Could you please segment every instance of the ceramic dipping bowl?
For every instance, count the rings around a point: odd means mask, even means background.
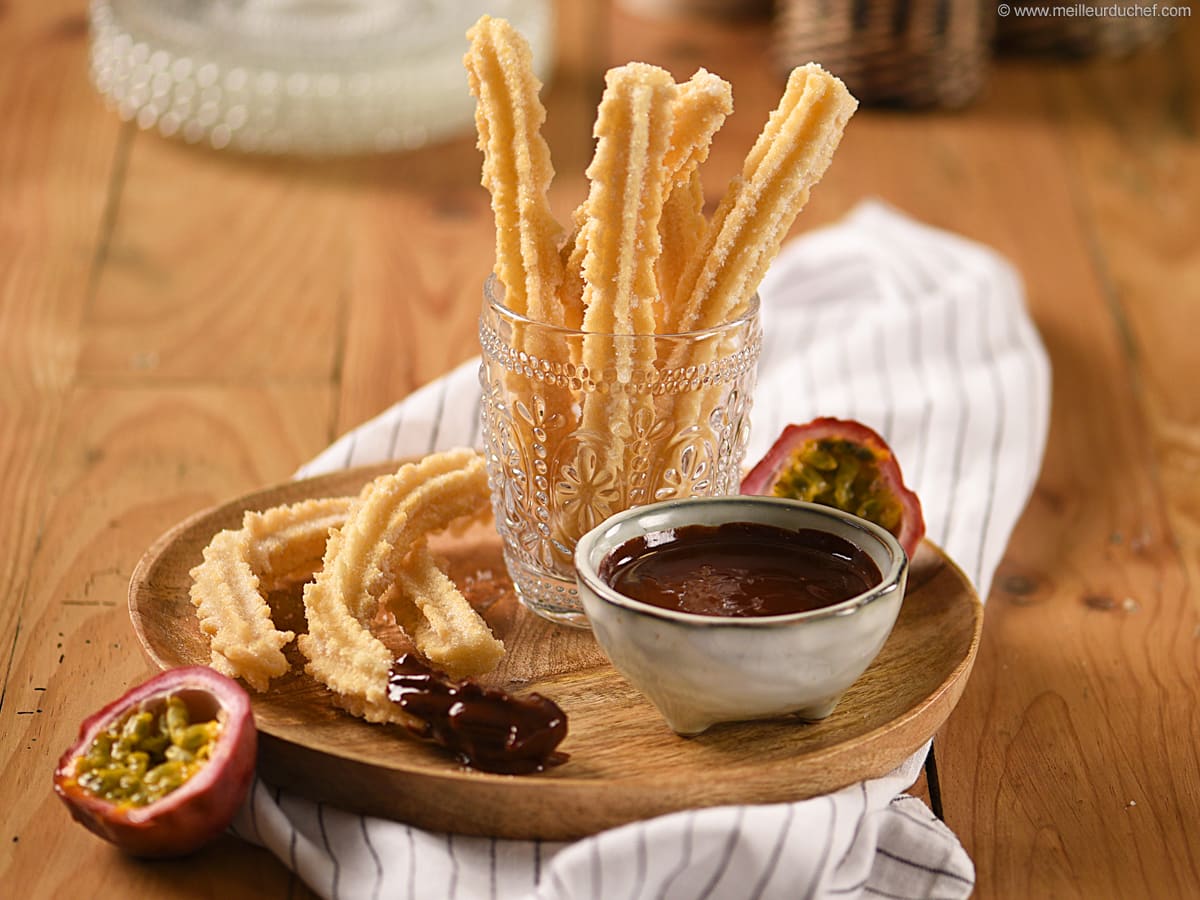
[[[716,723],[793,715],[808,721],[830,716],[843,693],[866,669],[885,643],[899,612],[906,585],[908,559],[896,539],[885,529],[846,513],[824,506],[772,497],[736,496],[669,501],[627,510],[608,519],[581,538],[574,553],[579,594],[596,639],[616,669],[657,707],[669,726],[680,735],[698,734]],[[639,601],[614,590],[600,575],[606,559],[631,539],[692,525],[713,526],[740,522],[759,523],[789,530],[813,529],[833,533],[867,553],[883,577],[879,585],[842,602],[810,611],[758,617],[734,617],[674,611]]]

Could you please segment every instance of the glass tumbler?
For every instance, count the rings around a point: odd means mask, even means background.
[[[493,509],[509,573],[522,602],[538,614],[564,624],[587,626],[575,582],[573,555],[577,539],[611,515],[628,508],[669,499],[737,494],[749,431],[751,404],[762,340],[757,296],[743,315],[719,327],[681,334],[629,335],[587,333],[530,320],[503,306],[503,288],[493,275],[486,282],[479,331],[481,350],[482,424]]]

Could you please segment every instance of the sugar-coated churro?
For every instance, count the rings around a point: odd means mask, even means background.
[[[471,450],[459,449],[429,456],[419,462],[402,466],[396,473],[379,477],[365,487],[349,510],[346,523],[342,528],[343,542],[351,541],[358,547],[368,547],[370,556],[364,560],[361,575],[362,590],[343,590],[351,611],[360,621],[369,622],[375,614],[376,601],[386,587],[387,577],[383,569],[386,560],[393,569],[399,568],[405,556],[419,545],[429,533],[445,529],[458,520],[478,515],[486,509],[488,498],[485,467],[482,458]],[[353,564],[353,555],[349,561],[337,561],[334,567],[340,571]],[[321,577],[330,569],[330,560],[327,555]]]
[[[497,640],[454,583],[438,566],[427,548],[421,547],[414,551],[405,565],[395,571],[393,584],[385,594],[382,602],[428,660],[454,678],[483,674],[493,669],[504,653],[504,645]]]
[[[538,95],[541,86],[533,71],[528,43],[505,20],[484,16],[467,32],[471,47],[464,59],[471,91],[477,99],[476,124],[484,158],[482,184],[490,191],[496,224],[496,274],[506,288],[505,303],[514,312],[556,325],[564,320],[557,295],[562,281],[562,265],[557,250],[562,231],[550,211],[546,193],[553,177],[550,151],[540,131],[546,113]]]
[[[300,503],[245,513],[242,527],[248,537],[248,560],[266,589],[274,589],[289,581],[309,578],[321,565],[330,531],[342,526],[353,497],[333,497],[307,500]]]
[[[734,180],[714,216],[706,240],[688,264],[680,284],[681,303],[673,311],[672,331],[713,327],[738,315],[758,284],[753,279],[761,277],[814,185],[823,176],[857,103],[841,82],[813,63],[793,70],[779,105],[748,156],[742,174]]]
[[[320,564],[330,530],[342,524],[350,498],[330,498],[277,507],[264,512],[246,512],[242,528],[220,531],[203,551],[203,562],[191,570],[190,598],[197,611],[201,631],[210,637],[211,667],[231,677],[240,677],[258,691],[267,690],[270,679],[287,673],[289,665],[281,650],[294,638],[294,632],[277,630],[263,592],[288,577],[307,576]]]
[[[704,212],[704,192],[698,170],[694,169],[686,183],[675,186],[666,201],[659,229],[663,247],[657,270],[659,287],[659,296],[656,302],[656,322],[660,334],[669,331],[671,320],[670,310],[676,305],[676,292],[688,262],[694,257],[705,239],[709,224]]]
[[[708,224],[703,212],[704,194],[697,167],[707,159],[712,139],[732,110],[732,92],[729,83],[701,68],[686,82],[679,86],[671,142],[666,161],[672,172],[672,185],[664,206],[659,228],[662,247],[657,269],[659,294],[656,300],[655,319],[660,333],[666,328],[669,310],[675,305],[675,292],[687,264],[705,238]]]
[[[271,620],[270,608],[262,595],[259,580],[245,558],[242,537],[237,531],[227,530],[216,534],[204,552],[204,563],[192,570],[191,600],[197,611],[201,631],[210,637],[211,668],[231,677],[240,677],[256,690],[266,690],[271,679],[287,672],[288,664],[281,649],[295,637],[292,631],[278,631]]]
[[[583,292],[583,261],[586,254],[586,246],[580,239],[580,230],[578,225],[568,236],[560,252],[563,269],[563,277],[560,294],[564,320],[564,327],[574,330],[582,330],[584,313]]]
[[[470,450],[455,450],[430,456],[370,483],[349,508],[345,525],[330,538],[321,570],[303,593],[309,631],[296,642],[308,660],[307,673],[333,691],[342,707],[371,721],[400,721],[403,715],[386,698],[387,674],[392,661],[390,650],[368,629],[378,607],[378,598],[388,586],[387,567],[394,573],[407,566],[407,556],[420,546],[427,531],[444,527],[459,518],[477,514],[487,503],[486,471],[482,458]]]
[[[587,219],[579,235],[587,250],[583,265],[584,331],[607,334],[653,334],[653,301],[657,291],[654,269],[661,247],[657,229],[670,176],[665,160],[671,128],[676,87],[667,71],[642,63],[631,63],[609,71],[595,126],[597,149],[587,172],[591,185],[586,205]],[[584,355],[605,364],[612,355],[611,341],[594,341],[595,351]],[[618,349],[615,362],[626,371],[633,361]]]
[[[687,81],[678,86],[669,148],[664,161],[676,185],[688,180],[692,171],[707,159],[713,138],[733,109],[732,89],[728,82],[702,68]]]
[[[578,235],[586,250],[583,265],[584,332],[583,361],[595,378],[607,381],[614,391],[584,396],[581,426],[586,430],[602,432],[630,419],[630,397],[622,385],[631,383],[633,369],[653,364],[653,344],[643,336],[655,333],[656,266],[661,246],[658,225],[672,172],[665,166],[677,89],[671,76],[664,70],[638,62],[610,70],[595,127],[597,149],[587,172],[591,185],[585,208],[587,218]],[[623,453],[621,437],[615,435],[606,465],[616,468]]]

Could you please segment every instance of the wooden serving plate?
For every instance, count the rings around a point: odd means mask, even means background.
[[[260,739],[259,771],[267,781],[319,801],[440,831],[514,838],[572,839],[635,820],[692,807],[798,800],[888,772],[934,735],[960,697],[977,651],[983,608],[965,576],[937,547],[925,542],[912,562],[906,598],[894,629],[880,655],[826,720],[808,725],[789,718],[717,726],[697,737],[681,738],[669,730],[654,708],[610,666],[589,631],[556,626],[532,614],[517,600],[504,568],[498,537],[491,528],[482,526],[434,547],[448,562],[450,572],[508,649],[498,669],[482,680],[517,693],[535,689],[557,701],[569,716],[569,734],[560,748],[571,755],[568,763],[533,777],[492,775],[465,769],[436,747],[413,738],[402,727],[371,725],[339,710],[324,689],[303,673],[298,650],[288,649],[294,672],[273,682],[269,692],[252,696]],[[312,497],[355,493],[372,476],[395,469],[394,464],[345,471],[258,491],[189,518],[160,538],[140,562],[130,584],[130,613],[139,641],[160,668],[207,663],[209,653],[189,599],[190,569],[200,561],[202,549],[219,529],[239,526],[243,512]],[[280,627],[304,630],[302,607],[294,596],[271,597]]]

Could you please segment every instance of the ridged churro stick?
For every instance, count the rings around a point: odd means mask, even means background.
[[[267,590],[279,586],[292,578],[308,580],[321,565],[331,529],[341,528],[354,497],[336,497],[308,500],[295,504],[276,507],[263,511],[249,511],[244,514],[242,529],[248,539],[247,559]]]
[[[655,334],[656,264],[661,247],[658,225],[671,174],[666,165],[677,85],[666,71],[640,62],[609,70],[595,126],[597,149],[587,172],[591,185],[585,208],[587,217],[577,237],[585,249],[583,266],[584,332],[593,332],[584,337],[583,361],[596,380],[630,383],[635,367],[653,364],[653,347],[649,338],[632,336]],[[624,440],[613,428],[633,420],[629,389],[613,383],[611,392],[586,394],[582,406],[582,429],[613,434],[603,466],[616,470],[623,466]]]
[[[405,715],[387,700],[386,685],[393,654],[369,629],[378,607],[378,598],[387,588],[385,565],[390,559],[403,565],[403,558],[412,548],[413,524],[441,526],[462,516],[474,515],[487,501],[486,463],[473,450],[461,449],[428,456],[418,463],[402,466],[396,473],[378,478],[366,486],[349,508],[345,525],[330,536],[321,570],[303,593],[308,632],[297,637],[297,644],[307,659],[306,672],[337,695],[337,702],[351,712],[373,722],[406,721]]]
[[[714,327],[741,313],[770,262],[813,187],[824,174],[857,102],[840,81],[813,63],[793,70],[779,105],[747,157],[741,176],[735,179],[714,216],[706,240],[688,264],[678,291],[682,301],[674,312],[672,331]]]
[[[653,301],[657,291],[654,269],[661,247],[658,227],[670,175],[665,163],[671,127],[676,86],[667,71],[642,63],[632,63],[609,70],[596,124],[597,149],[587,172],[591,185],[586,207],[588,217],[579,236],[586,249],[583,265],[584,331],[608,334],[654,334]],[[633,362],[629,347],[618,344],[615,361],[610,358],[614,346],[610,340],[592,341],[589,364],[600,369],[614,362],[626,376]]]
[[[688,81],[677,87],[677,97],[673,107],[671,136],[663,161],[670,179],[660,223],[661,251],[659,283],[660,287],[656,321],[661,321],[663,269],[670,273],[667,284],[673,289],[691,250],[704,235],[699,229],[707,224],[702,214],[703,196],[699,183],[694,177],[697,166],[707,158],[712,138],[732,109],[732,89],[726,81],[701,68]],[[568,328],[572,326],[572,309],[582,309],[583,264],[586,253],[586,236],[582,227],[588,220],[588,205],[586,201],[574,214],[576,227],[563,247],[564,278],[562,292]]]
[[[202,552],[203,562],[189,572],[193,580],[189,596],[196,607],[201,631],[210,637],[211,666],[224,674],[242,678],[259,692],[267,689],[270,679],[287,673],[289,665],[281,650],[295,637],[294,632],[277,630],[265,594],[290,577],[308,578],[321,564],[330,531],[343,523],[352,498],[310,499],[261,511],[246,511],[241,529],[221,531]]]
[[[728,82],[701,68],[678,89],[671,142],[665,163],[672,172],[672,184],[664,206],[659,228],[662,250],[658,265],[659,295],[655,318],[661,332],[667,321],[667,311],[675,304],[675,293],[686,266],[704,239],[709,224],[703,212],[704,195],[697,168],[708,156],[713,136],[733,109],[732,90]]]
[[[580,239],[581,228],[579,223],[586,220],[584,205],[575,212],[577,223],[575,228],[567,238],[560,252],[563,268],[563,280],[560,289],[560,295],[564,317],[564,326],[576,330],[582,329],[584,311],[583,298],[583,262],[586,251],[585,246]]]
[[[496,226],[496,274],[505,287],[505,305],[513,311],[539,321],[562,325],[563,315],[556,295],[562,280],[562,265],[558,251],[561,229],[551,213],[546,193],[554,174],[549,149],[540,131],[546,115],[538,95],[541,84],[533,73],[530,47],[506,20],[483,16],[466,34],[472,46],[464,58],[471,92],[477,98],[476,123],[484,158],[482,184],[490,191]]]
[[[577,239],[584,245],[584,332],[583,353],[583,360],[595,379],[605,381],[612,391],[585,394],[582,406],[582,429],[610,434],[600,465],[617,474],[626,467],[628,428],[641,408],[653,412],[653,397],[644,393],[632,396],[635,369],[648,368],[654,362],[655,304],[658,295],[656,265],[662,247],[658,227],[672,174],[665,161],[669,149],[677,88],[669,72],[643,63],[632,63],[609,71],[595,126],[597,149],[587,172],[592,186],[585,207],[587,218]],[[571,545],[579,534],[569,536]]]
[[[405,566],[395,571],[393,585],[385,595],[386,606],[423,655],[438,668],[455,678],[485,674],[495,667],[505,652],[504,645],[494,637],[484,620],[476,613],[448,575],[440,569],[426,546],[420,546],[413,551]]]
[[[713,137],[733,110],[732,89],[728,82],[702,68],[686,82],[678,86],[677,100],[675,104],[670,145],[664,161],[676,185],[687,181],[692,171],[708,157]]]
[[[196,608],[201,632],[209,636],[211,667],[228,676],[241,678],[258,691],[267,691],[270,679],[285,674],[290,667],[281,649],[294,639],[294,632],[277,630],[259,578],[248,559],[248,538],[243,530],[224,530],[215,535],[203,552],[203,562],[190,571],[193,581],[189,597]]]
[[[709,226],[708,220],[704,213],[704,193],[698,169],[693,168],[691,175],[685,183],[674,187],[666,201],[659,228],[663,249],[657,269],[659,290],[656,312],[656,320],[660,333],[668,329],[672,318],[670,312],[677,303],[676,293],[688,263],[698,252],[705,239]]]

